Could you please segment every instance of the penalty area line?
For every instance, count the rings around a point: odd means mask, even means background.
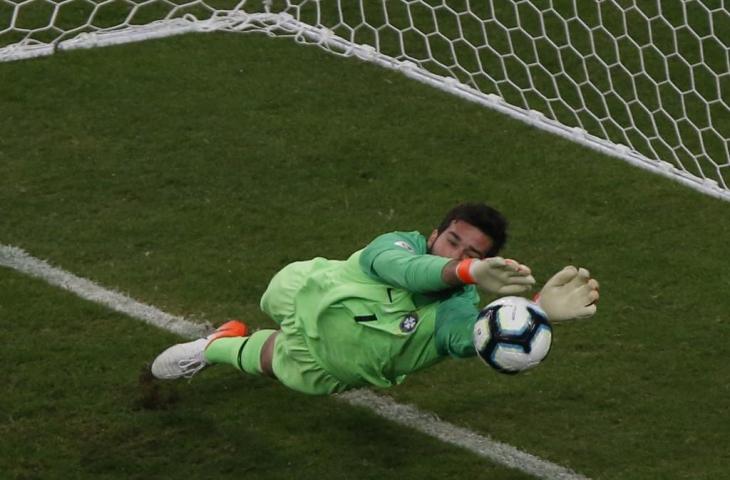
[[[455,445],[496,463],[525,472],[538,478],[554,480],[590,480],[573,471],[467,429],[441,420],[431,413],[422,411],[414,406],[399,404],[388,396],[376,394],[369,390],[361,389],[338,394],[335,398],[354,406],[369,409],[377,415],[401,425],[414,429],[448,444]],[[0,244],[0,265],[39,279],[68,291],[84,299],[100,304],[118,312],[189,339],[201,337],[210,330],[211,326],[194,322],[164,312],[153,306],[139,302],[121,293],[107,289],[89,280],[52,266],[46,262],[30,255],[19,248]]]

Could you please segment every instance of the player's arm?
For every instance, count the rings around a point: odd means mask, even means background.
[[[440,291],[448,288],[453,284],[445,283],[442,272],[451,259],[432,255],[426,253],[426,246],[422,239],[415,234],[404,232],[395,232],[382,235],[373,240],[360,254],[360,266],[365,273],[374,278],[385,283],[417,293],[424,293]]]
[[[490,257],[482,259],[471,258],[462,260],[453,260],[445,266],[442,275],[445,282],[451,285],[466,284],[475,284],[485,291],[502,295],[514,295],[527,292],[536,281],[531,274],[530,268],[512,259],[505,259],[501,257]]]
[[[361,268],[370,276],[390,284],[415,292],[423,293],[443,290],[450,287],[468,284],[476,284],[485,291],[505,295],[513,295],[527,291],[535,282],[528,267],[514,260],[497,257],[478,259],[455,260],[427,254],[423,238],[413,234],[395,232],[379,236],[364,249],[360,257]]]

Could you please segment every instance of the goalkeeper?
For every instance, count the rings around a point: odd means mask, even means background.
[[[505,243],[507,222],[499,212],[484,204],[461,204],[450,211],[439,226],[426,237],[417,232],[395,232],[382,235],[344,261],[317,258],[288,265],[274,276],[261,299],[261,309],[280,326],[279,330],[263,329],[250,334],[245,324],[234,320],[224,324],[208,337],[170,347],[155,359],[151,368],[154,376],[161,379],[188,378],[210,364],[229,364],[246,373],[274,377],[289,388],[308,394],[324,395],[364,386],[388,387],[401,383],[408,375],[450,357],[462,358],[476,355],[472,340],[472,330],[478,314],[479,297],[476,288],[500,296],[526,293],[535,282],[528,267],[516,261],[496,256]],[[552,321],[592,316],[598,296],[598,284],[585,269],[566,267],[549,280],[538,296],[538,302]]]

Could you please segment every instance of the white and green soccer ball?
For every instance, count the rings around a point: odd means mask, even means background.
[[[514,374],[535,367],[545,359],[550,351],[552,340],[552,328],[545,313],[537,304],[522,297],[503,297],[489,304],[480,311],[473,332],[474,346],[479,357],[489,365],[501,373]]]

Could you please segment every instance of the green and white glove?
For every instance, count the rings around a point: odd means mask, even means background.
[[[530,269],[526,266],[512,259],[505,259],[501,257],[492,257],[484,259],[466,259],[459,262],[456,267],[456,275],[460,281],[466,284],[476,284],[487,292],[503,295],[514,295],[528,291],[535,282]]]
[[[599,298],[599,286],[598,281],[590,277],[590,272],[584,268],[577,268],[573,266],[567,266],[550,278],[535,299],[551,321],[560,321],[581,318],[588,318],[596,312],[596,303]]]

